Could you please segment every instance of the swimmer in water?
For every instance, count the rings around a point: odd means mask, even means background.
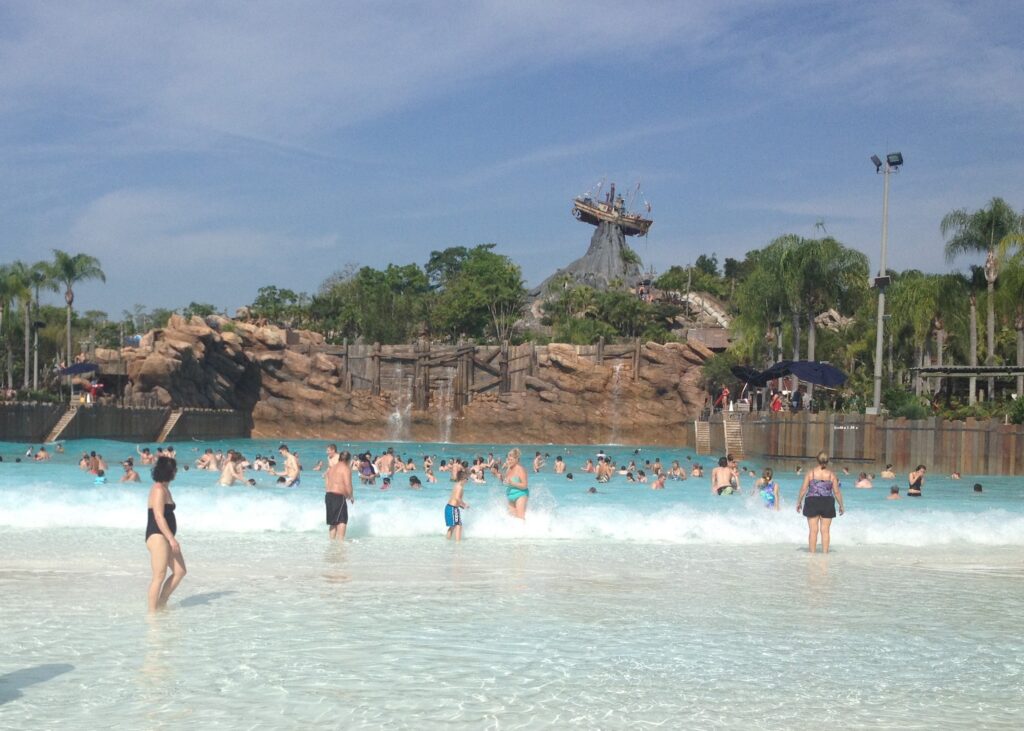
[[[712,470],[711,479],[711,493],[717,495],[724,495],[731,494],[735,491],[733,485],[733,472],[729,465],[729,458],[724,456],[719,459],[718,466]]]
[[[755,484],[755,488],[760,495],[766,509],[772,509],[776,511],[780,511],[780,500],[778,483],[773,480],[773,468],[765,468],[760,479]]]

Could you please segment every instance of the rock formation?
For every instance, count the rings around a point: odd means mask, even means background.
[[[145,334],[138,348],[123,349],[130,383],[126,396],[129,404],[233,409],[251,413],[254,437],[328,438],[343,441],[385,440],[396,405],[388,393],[376,396],[365,390],[349,390],[342,377],[343,359],[325,352],[322,335],[212,317],[208,319],[172,317],[165,328]],[[712,353],[698,343],[645,344],[640,350],[639,373],[634,377],[632,362],[598,363],[579,355],[573,345],[550,345],[537,351],[536,365],[522,392],[477,394],[461,414],[452,414],[450,439],[462,442],[529,442],[681,444],[685,438],[682,427],[696,416],[704,401],[699,367]],[[407,434],[416,441],[440,440],[436,405],[425,411],[411,411]],[[116,353],[98,354],[100,360],[117,360]]]
[[[641,277],[640,259],[625,241],[622,229],[612,223],[602,222],[596,228],[586,254],[553,274],[547,279],[533,292],[534,296],[545,296],[552,284],[557,285],[562,278],[567,276],[577,283],[587,285],[599,289],[607,289],[611,280],[620,279],[627,286],[633,286]]]

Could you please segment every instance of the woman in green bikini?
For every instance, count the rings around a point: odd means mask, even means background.
[[[502,481],[507,485],[506,494],[509,504],[509,513],[515,517],[525,520],[526,509],[529,495],[527,474],[520,462],[521,451],[517,448],[513,448],[508,454],[505,466],[505,473]]]

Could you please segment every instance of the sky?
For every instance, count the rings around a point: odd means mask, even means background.
[[[783,234],[828,235],[865,252],[878,267],[884,178],[868,157],[900,150],[906,165],[890,179],[889,268],[947,271],[939,222],[951,209],[980,209],[995,195],[1024,210],[1024,2],[975,2],[621,1],[329,2],[28,2],[0,0],[0,261],[49,259],[54,248],[97,256],[108,279],[76,288],[76,308],[120,314],[134,306],[180,308],[195,300],[232,312],[268,284],[313,294],[329,275],[349,265],[424,264],[433,250],[491,242],[520,265],[530,285],[585,253],[593,228],[571,217],[572,198],[607,180],[628,191],[639,184],[655,222],[647,239],[630,239],[645,265],[657,272],[705,254],[737,258]]]

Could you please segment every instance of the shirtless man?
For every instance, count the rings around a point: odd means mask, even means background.
[[[393,475],[395,471],[395,462],[394,449],[390,447],[377,460],[375,465],[379,474],[385,477],[389,477]]]
[[[555,460],[554,469],[555,474],[561,474],[565,473],[566,465],[564,461],[561,456],[556,456]]]
[[[711,492],[716,495],[729,494],[733,493],[733,472],[729,465],[729,459],[723,456],[719,459],[718,466],[713,469],[710,482],[711,486]]]
[[[242,455],[232,450],[227,460],[226,460],[219,479],[218,484],[222,486],[230,486],[234,485],[236,481],[245,481],[244,472],[242,461]]]
[[[544,466],[545,462],[541,452],[537,451],[535,454],[532,465],[534,473],[540,472],[541,468]]]
[[[284,484],[288,487],[294,487],[299,485],[300,478],[299,474],[301,468],[298,460],[295,454],[291,453],[286,445],[282,444],[278,450],[285,462],[284,470],[276,474],[285,478]]]
[[[210,470],[216,470],[216,462],[212,448],[207,448],[202,456],[196,460],[195,465],[197,469]]]
[[[45,446],[41,446],[35,454],[33,459],[38,462],[42,461],[46,461],[50,459],[51,455],[46,450]]]
[[[329,528],[329,537],[333,540],[344,540],[348,521],[348,503],[354,503],[354,496],[350,461],[352,457],[348,451],[338,453],[334,462],[330,464],[325,473],[325,494],[326,522]],[[330,453],[327,458],[330,462]]]
[[[121,483],[130,482],[140,482],[140,477],[138,473],[134,468],[133,462],[131,458],[122,463],[124,472],[120,480]]]
[[[143,465],[153,465],[156,461],[156,457],[153,455],[148,447],[140,450],[137,445],[137,452],[140,457],[140,463]]]

